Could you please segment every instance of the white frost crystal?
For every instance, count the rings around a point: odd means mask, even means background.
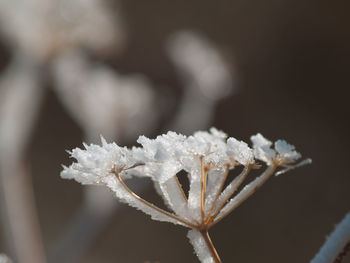
[[[67,167],[65,165],[60,177],[68,179],[74,179],[83,184],[99,184],[105,185],[113,191],[118,199],[150,215],[154,220],[165,221],[185,226],[191,229],[188,235],[197,255],[202,262],[221,262],[209,238],[208,229],[219,221],[237,207],[252,194],[275,172],[278,167],[285,167],[285,171],[310,162],[309,159],[298,164],[293,163],[302,156],[295,151],[293,146],[279,139],[275,144],[275,149],[270,148],[274,145],[260,134],[252,136],[253,150],[245,142],[239,141],[212,127],[209,132],[199,131],[188,137],[172,132],[158,136],[155,140],[140,136],[137,142],[142,146],[130,148],[121,147],[114,143],[107,143],[102,137],[102,146],[96,145],[84,145],[85,149],[77,148],[68,153],[78,161]],[[167,205],[171,212],[163,210],[146,201],[131,191],[124,181],[133,176],[151,177],[157,190]],[[237,189],[241,185],[251,169],[261,168],[254,160],[260,160],[266,163],[267,167],[265,171],[242,189],[237,195],[233,196]],[[190,185],[188,194],[184,192],[177,175],[181,170],[187,172]],[[243,166],[243,171],[224,187],[229,171],[237,166]]]
[[[259,133],[251,137],[253,143],[253,147],[255,156],[255,158],[263,161],[269,164],[276,162],[282,165],[286,165],[291,164],[301,158],[301,154],[295,151],[295,147],[289,144],[283,140],[277,140],[274,145],[275,145],[275,150],[271,149],[272,142],[263,137],[260,133]]]

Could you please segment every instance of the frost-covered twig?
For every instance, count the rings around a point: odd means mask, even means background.
[[[281,140],[275,142],[275,149],[271,149],[272,143],[260,134],[252,136],[253,149],[249,148],[247,144],[231,137],[227,139],[227,135],[213,128],[209,132],[197,132],[193,135],[188,137],[172,132],[159,136],[153,140],[140,135],[138,141],[143,147],[123,148],[114,143],[108,144],[102,137],[102,146],[84,144],[85,150],[77,148],[71,151],[71,156],[78,161],[69,166],[64,168],[61,174],[61,178],[74,179],[82,184],[105,185],[113,191],[118,199],[138,209],[151,216],[155,220],[168,222],[184,226],[190,229],[188,236],[200,260],[205,263],[214,262],[222,262],[209,236],[208,231],[214,224],[218,222],[252,194],[273,174],[276,168],[287,166],[299,166],[294,162],[302,156],[292,146]],[[151,178],[160,194],[171,211],[164,210],[150,203],[134,193],[124,182],[134,176]],[[255,160],[261,160],[267,164],[267,169],[252,182],[245,186],[235,197],[230,198],[252,168],[258,168]],[[242,174],[235,179],[222,191],[223,181],[226,181],[228,170],[240,165],[244,167]],[[187,196],[178,182],[176,174],[182,170],[187,171],[190,184],[190,188]]]
[[[310,263],[330,263],[337,262],[335,263],[341,262],[342,255],[343,257],[347,251],[350,251],[350,213],[348,213],[340,223],[336,226],[334,230],[323,245],[320,250],[316,255],[311,261]],[[337,260],[337,256],[340,256],[338,262]],[[340,254],[344,253],[344,255]]]

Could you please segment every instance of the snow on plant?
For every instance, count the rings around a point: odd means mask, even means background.
[[[77,148],[70,152],[71,156],[78,161],[67,167],[65,165],[60,177],[68,179],[74,179],[83,184],[102,184],[110,188],[120,200],[150,215],[154,220],[170,222],[189,228],[188,236],[201,262],[222,262],[208,234],[208,230],[236,208],[251,195],[275,172],[278,167],[285,167],[282,172],[312,161],[308,159],[296,164],[301,155],[295,151],[293,146],[282,140],[276,141],[272,149],[272,143],[260,134],[252,136],[253,148],[251,149],[245,142],[239,141],[212,127],[209,132],[199,131],[188,137],[172,132],[158,136],[155,140],[140,136],[137,142],[143,146],[130,148],[119,146],[115,143],[108,143],[102,138],[102,146],[92,144],[88,145],[84,144],[85,150]],[[124,182],[133,176],[148,177],[152,179],[156,188],[172,212],[166,211],[152,204],[135,194]],[[267,167],[265,171],[242,189],[238,194],[232,197],[252,169],[258,169],[262,167],[256,160],[264,161]],[[187,172],[190,185],[188,195],[186,195],[176,173],[183,170]],[[224,187],[230,170],[238,166],[243,166],[242,172]]]

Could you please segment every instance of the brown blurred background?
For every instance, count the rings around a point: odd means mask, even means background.
[[[350,84],[350,30],[349,3],[344,1],[327,2],[323,1],[149,1],[123,0],[120,5],[128,37],[128,41],[122,52],[115,56],[93,58],[125,74],[137,72],[147,75],[157,87],[155,92],[171,97],[175,102],[169,104],[168,112],[147,136],[155,137],[171,121],[183,91],[177,75],[164,50],[164,43],[172,32],[184,29],[196,30],[220,46],[236,70],[237,91],[220,102],[216,109],[212,125],[239,139],[249,141],[250,136],[258,132],[273,140],[282,138],[293,144],[304,156],[313,158],[313,164],[273,178],[260,190],[233,213],[210,231],[223,262],[309,262],[323,243],[326,236],[350,209],[349,138],[349,100],[348,91]],[[45,247],[48,251],[68,223],[79,205],[83,186],[73,181],[62,180],[59,175],[62,163],[67,164],[71,163],[65,150],[80,146],[83,139],[82,131],[65,110],[51,89],[46,89],[44,102],[27,151],[27,160],[30,164],[39,216]],[[186,237],[186,230],[178,226],[153,221],[142,213],[124,205],[122,212],[118,211],[105,229],[98,236],[86,255],[79,262],[171,262],[198,262]],[[5,68],[11,55],[10,48],[3,43],[0,50],[1,70]],[[154,193],[150,191],[142,195],[150,200],[155,199]],[[7,252],[4,240],[0,244],[0,251]],[[132,145],[131,140],[120,144]],[[343,263],[350,262],[349,255]]]

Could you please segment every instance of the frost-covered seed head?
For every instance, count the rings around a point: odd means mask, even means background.
[[[283,166],[287,168],[277,173],[283,173],[312,161],[308,159],[294,165],[294,162],[302,156],[291,145],[282,140],[276,141],[272,150],[273,143],[259,134],[252,136],[253,150],[244,142],[231,137],[227,138],[226,134],[212,127],[209,132],[199,131],[188,137],[171,131],[154,139],[150,139],[141,135],[137,141],[142,146],[130,148],[121,147],[114,143],[108,143],[101,137],[102,145],[84,145],[85,149],[74,148],[69,154],[77,160],[69,167],[64,166],[61,177],[68,179],[74,179],[83,184],[104,184],[112,190],[118,199],[150,215],[154,220],[165,221],[185,226],[192,229],[188,236],[195,247],[198,257],[205,262],[213,262],[211,256],[215,258],[214,254],[207,253],[204,239],[209,237],[202,234],[237,207],[260,187],[275,171],[278,166]],[[132,176],[148,177],[152,179],[158,192],[163,198],[171,212],[167,212],[149,203],[132,192],[123,181]],[[237,195],[233,196],[252,168],[261,167],[255,164],[256,159],[267,163],[267,168],[261,175],[244,187]],[[187,172],[190,184],[188,194],[186,195],[176,175],[181,171]],[[228,173],[236,165],[244,166],[242,172],[224,188]]]

